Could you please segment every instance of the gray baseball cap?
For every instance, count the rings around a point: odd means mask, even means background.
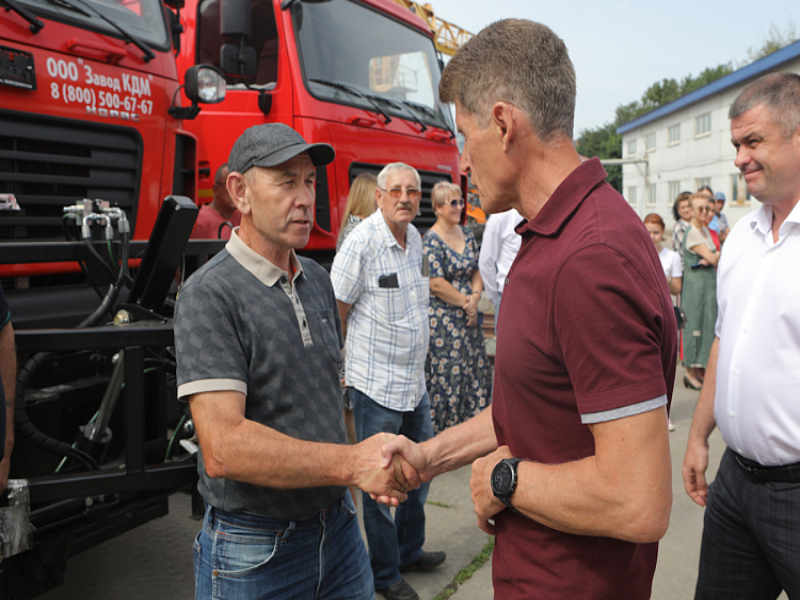
[[[724,202],[726,201],[726,197],[724,193],[720,191],[715,193],[715,200]]]
[[[309,144],[293,129],[282,123],[271,123],[251,127],[244,131],[234,144],[231,150],[228,161],[229,171],[243,173],[254,166],[273,167],[282,164],[304,152],[308,152],[314,166],[323,166],[332,162],[335,157],[335,152],[332,146],[324,143]]]

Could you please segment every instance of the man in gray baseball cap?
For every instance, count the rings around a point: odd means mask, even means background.
[[[294,253],[308,242],[314,215],[316,167],[332,162],[336,153],[328,144],[307,144],[300,135],[285,125],[271,124],[248,128],[235,143],[229,157],[228,192],[243,216],[225,248],[192,276],[182,288],[176,308],[175,331],[179,399],[188,400],[200,443],[198,488],[206,504],[205,523],[194,544],[196,598],[282,598],[369,599],[375,597],[373,579],[348,485],[378,495],[388,494],[396,506],[420,482],[412,468],[405,478],[400,461],[388,472],[380,468],[379,448],[394,436],[381,433],[351,447],[346,442],[338,369],[341,358],[342,336],[336,301],[327,271],[314,262]]]

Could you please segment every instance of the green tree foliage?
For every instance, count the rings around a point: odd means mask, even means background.
[[[798,40],[799,39],[794,24],[789,20],[785,31],[781,31],[773,22],[770,26],[769,32],[761,47],[757,49],[749,48],[747,57],[741,66],[754,62],[769,55]]]
[[[616,158],[621,158],[622,140],[621,136],[616,133],[616,125],[612,122],[600,127],[582,131],[576,145],[577,152],[585,157]],[[622,185],[622,166],[605,166],[608,176],[607,180],[616,190],[621,191]]]

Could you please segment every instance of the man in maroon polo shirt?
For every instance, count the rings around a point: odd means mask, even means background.
[[[649,599],[659,540],[667,530],[672,499],[667,414],[675,374],[676,324],[667,286],[653,244],[635,212],[605,181],[606,173],[596,158],[582,163],[572,142],[576,78],[563,41],[540,23],[507,19],[491,25],[469,41],[447,65],[439,87],[443,102],[455,102],[458,128],[466,136],[461,169],[470,172],[489,214],[515,208],[527,219],[516,228],[523,242],[506,280],[499,318],[493,406],[474,418],[418,446],[401,437],[384,447],[384,460],[399,451],[425,479],[472,462],[472,494],[480,528],[497,535],[492,569],[496,598]]]

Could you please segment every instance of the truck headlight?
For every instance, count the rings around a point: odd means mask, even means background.
[[[193,102],[205,103],[212,104],[221,102],[225,99],[226,89],[226,84],[223,73],[215,67],[208,65],[195,65],[186,70],[184,88],[186,96]]]

